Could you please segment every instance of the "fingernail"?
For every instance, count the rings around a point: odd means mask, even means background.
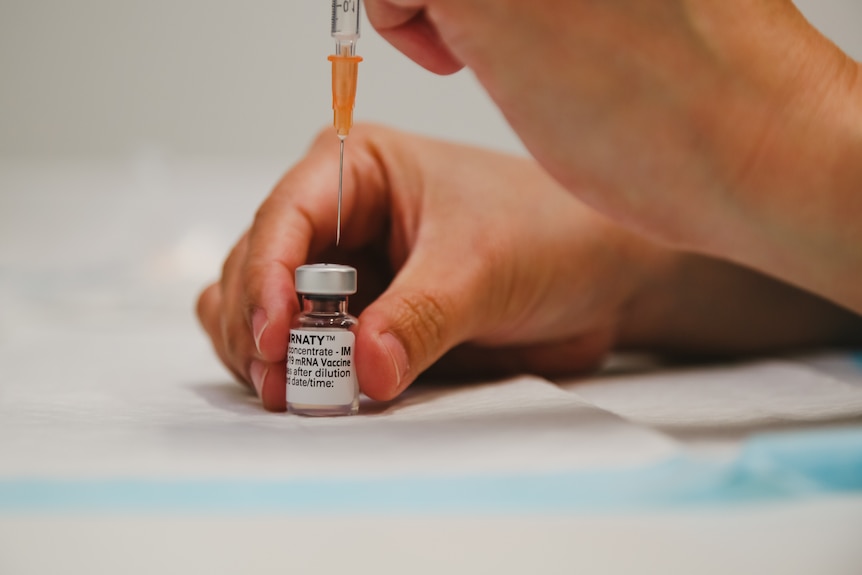
[[[401,389],[402,381],[408,370],[408,356],[405,348],[398,338],[387,331],[380,336],[380,340],[389,355],[396,373],[396,389]]]
[[[252,327],[254,340],[258,355],[262,355],[261,351],[260,342],[263,334],[268,326],[268,320],[265,311],[258,307],[254,312],[252,318]]]
[[[258,397],[262,399],[262,391],[265,380],[268,373],[268,367],[263,362],[257,361],[252,361],[249,368],[250,376]]]

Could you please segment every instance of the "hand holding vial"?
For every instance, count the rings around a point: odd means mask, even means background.
[[[350,310],[360,317],[353,351],[359,388],[373,399],[392,400],[432,365],[440,373],[479,377],[528,371],[548,375],[594,369],[612,347],[640,347],[684,353],[746,353],[809,343],[844,341],[860,328],[858,318],[821,299],[741,267],[665,248],[618,226],[576,200],[532,160],[419,137],[376,126],[357,125],[351,133],[353,152],[345,161],[344,236],[337,252],[332,231],[336,216],[334,187],[338,141],[325,129],[301,162],[291,168],[259,209],[253,223],[228,256],[221,279],[201,293],[197,312],[220,358],[239,380],[253,385],[267,410],[285,410],[286,355],[292,319],[300,312],[294,273],[299,266],[316,261],[337,261],[357,268],[359,289]],[[735,302],[730,309],[714,305],[719,299]]]

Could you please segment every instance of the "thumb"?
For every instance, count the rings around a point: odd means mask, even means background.
[[[387,290],[360,315],[356,347],[356,369],[360,387],[365,394],[376,400],[388,400],[397,396],[425,370],[449,350],[469,338],[480,321],[483,310],[478,306],[480,293],[478,275],[473,269],[481,266],[459,265],[460,270],[453,270],[451,265],[441,261],[449,258],[417,258],[413,255]]]

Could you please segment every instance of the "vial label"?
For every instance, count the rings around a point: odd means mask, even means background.
[[[287,402],[294,404],[331,405],[346,405],[353,401],[358,388],[353,361],[354,334],[346,330],[335,330],[295,329],[290,332],[286,371],[287,377]]]

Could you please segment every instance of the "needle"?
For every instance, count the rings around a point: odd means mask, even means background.
[[[332,64],[332,97],[333,123],[340,142],[336,246],[340,244],[342,195],[343,189],[343,168],[344,142],[353,124],[353,113],[355,102],[358,73],[358,65],[363,59],[355,54],[356,43],[360,35],[359,29],[361,8],[361,0],[332,0],[331,25],[331,34],[335,41],[335,53],[327,58]]]
[[[340,242],[341,226],[342,192],[343,188],[343,164],[344,146],[345,136],[339,136],[340,144],[339,178],[337,208],[337,225],[336,246],[338,246]]]

